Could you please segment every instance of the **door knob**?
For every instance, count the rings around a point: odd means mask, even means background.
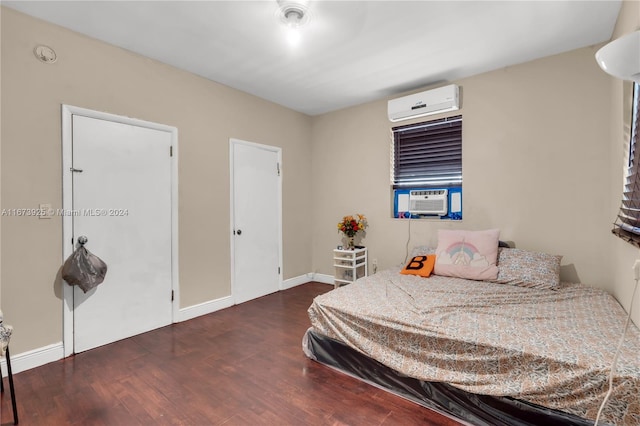
[[[88,238],[85,236],[80,236],[77,241],[79,245],[80,244],[82,246],[88,242]]]
[[[241,235],[242,233],[243,232],[239,229],[236,231],[237,235]]]

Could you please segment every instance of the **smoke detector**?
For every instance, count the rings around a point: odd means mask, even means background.
[[[57,54],[51,47],[43,45],[39,45],[34,48],[33,52],[37,59],[42,62],[50,64],[56,62],[57,58]]]

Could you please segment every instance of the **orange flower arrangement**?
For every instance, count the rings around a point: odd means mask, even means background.
[[[353,240],[357,232],[362,231],[366,229],[368,225],[367,220],[365,216],[361,214],[357,214],[354,216],[350,215],[344,216],[342,220],[337,225],[338,231],[343,233],[349,240],[349,245],[351,249],[354,243]]]

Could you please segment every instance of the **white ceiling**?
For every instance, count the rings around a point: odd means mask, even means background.
[[[310,115],[315,115],[386,97],[432,84],[453,80],[610,40],[621,5],[621,0],[587,1],[309,1],[310,22],[302,28],[302,41],[295,49],[286,40],[284,26],[277,17],[278,6],[275,0],[256,1],[2,1],[3,5],[87,35]]]

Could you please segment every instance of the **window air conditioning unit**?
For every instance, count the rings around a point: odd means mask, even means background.
[[[393,122],[440,113],[457,110],[459,109],[459,87],[454,84],[450,85],[406,96],[388,101],[388,114],[389,120]]]
[[[448,204],[447,189],[438,189],[436,190],[411,190],[409,194],[409,212],[412,214],[419,214],[436,215],[443,216],[448,214]]]

